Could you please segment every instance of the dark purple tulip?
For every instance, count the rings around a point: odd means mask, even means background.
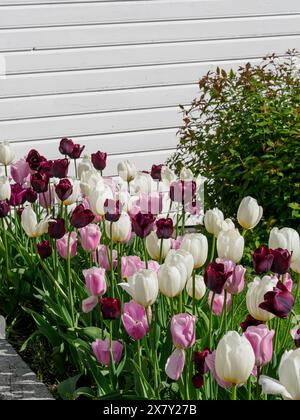
[[[26,197],[26,201],[27,201],[32,204],[36,202],[38,198],[38,195],[36,191],[35,191],[31,188],[27,188],[25,196]]]
[[[120,312],[121,304],[119,299],[107,297],[108,298],[102,298],[100,301],[100,305],[102,314],[104,319],[115,320],[120,318]]]
[[[26,160],[26,161],[29,165],[30,169],[36,171],[39,169],[41,162],[47,161],[46,160],[46,158],[40,155],[36,150],[32,149],[28,154]]]
[[[196,182],[194,181],[175,181],[171,184],[170,189],[170,199],[175,202],[184,204],[191,203],[193,200],[195,196],[196,192]]]
[[[86,210],[82,204],[79,204],[74,210],[71,217],[70,221],[71,225],[72,225],[79,229],[85,227],[95,219],[95,216],[91,210],[87,209]]]
[[[59,183],[56,185],[55,190],[58,197],[62,202],[66,200],[70,197],[73,192],[73,188],[72,184],[69,179],[61,179]]]
[[[66,159],[62,159],[54,160],[53,162],[53,166],[52,170],[53,172],[53,176],[57,178],[66,178],[68,175],[69,164],[70,164],[69,160],[65,158]]]
[[[300,348],[300,327],[296,332],[294,340],[295,344],[297,348]]]
[[[262,274],[270,271],[273,263],[274,257],[267,246],[261,246],[260,248],[255,251],[252,255],[253,262],[254,266],[254,268],[257,274]]]
[[[161,218],[156,221],[156,233],[158,238],[161,239],[168,239],[172,237],[174,229],[173,222],[174,221],[170,218]]]
[[[37,172],[31,176],[31,185],[34,191],[35,191],[38,193],[44,193],[48,191],[49,181],[49,176],[45,173],[41,173]]]
[[[119,200],[116,201],[111,199],[107,199],[104,204],[105,215],[105,219],[110,222],[116,222],[120,219],[121,215],[121,205]]]
[[[200,352],[193,352],[193,360],[196,371],[202,375],[203,375],[208,372],[208,368],[205,362],[206,360],[207,355],[208,355],[211,353],[209,349],[205,349],[204,351]]]
[[[92,165],[93,163],[94,168],[100,171],[102,171],[106,168],[107,154],[107,153],[99,151],[98,152],[91,155]]]
[[[45,259],[51,256],[52,254],[52,249],[50,244],[49,241],[45,240],[37,244],[38,253],[42,259]]]
[[[144,239],[148,236],[153,229],[154,225],[155,217],[150,213],[144,214],[140,212],[131,217],[132,223],[132,228],[136,235]]]
[[[26,195],[27,189],[22,187],[20,184],[15,184],[11,185],[11,196],[9,202],[10,205],[14,207],[17,206],[23,205],[25,203],[26,199]]]
[[[0,218],[4,218],[9,214],[10,210],[10,206],[7,200],[2,200],[4,201],[0,201]]]
[[[257,326],[265,323],[261,321],[259,321],[254,318],[249,314],[245,320],[240,325],[241,328],[244,333],[249,327],[253,326]]]
[[[161,181],[161,173],[163,165],[162,164],[158,165],[153,164],[151,170],[151,176],[153,179],[154,180]]]
[[[259,305],[260,308],[269,312],[280,318],[285,319],[289,316],[294,306],[295,300],[292,294],[283,283],[279,281],[273,291],[269,292],[264,295],[264,302]]]
[[[82,146],[82,147],[78,144],[74,144],[74,146],[72,152],[68,155],[70,158],[75,160],[80,158],[81,155],[85,147],[86,146]]]
[[[53,171],[53,161],[49,160],[45,160],[40,163],[38,171],[41,174],[45,174],[50,178],[54,176]]]
[[[65,138],[63,138],[60,142],[59,148],[59,152],[64,155],[66,156],[71,154],[74,148],[74,143],[71,139]]]
[[[195,388],[196,389],[200,389],[204,384],[204,376],[202,374],[198,373],[192,377],[192,383]]]
[[[289,251],[285,249],[279,248],[274,250],[270,250],[270,252],[273,257],[273,263],[271,269],[271,271],[277,274],[282,275],[287,273],[290,267],[291,261],[291,255]]]
[[[48,233],[51,238],[58,240],[64,237],[64,236],[66,232],[64,219],[60,218],[58,218],[50,221],[48,225]]]
[[[220,263],[213,262],[208,265],[205,272],[204,279],[206,286],[213,292],[217,294],[222,294],[224,286],[229,277],[231,277],[233,271],[230,271],[226,272],[226,268],[224,264]]]

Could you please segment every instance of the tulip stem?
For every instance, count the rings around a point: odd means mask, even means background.
[[[156,356],[155,345],[155,337],[151,337],[152,333],[151,335],[153,329],[151,328],[150,313],[150,308],[149,306],[145,308],[145,309],[147,320],[149,331],[149,339],[151,351],[151,355],[154,373],[154,385],[155,393],[159,394],[158,393],[158,388],[157,371]]]
[[[216,245],[216,237],[217,236],[213,235],[212,244],[211,252],[210,263],[214,260],[215,251]]]
[[[232,388],[232,392],[231,399],[232,401],[236,401],[237,399],[237,386],[235,383]]]
[[[71,230],[68,235],[68,241],[67,260],[67,272],[68,284],[69,294],[69,298],[71,309],[71,318],[73,322],[74,326],[75,324],[74,311],[74,305],[72,289],[71,267],[71,248],[70,250],[71,244]]]
[[[211,303],[210,313],[209,324],[209,350],[213,349],[212,348],[212,330],[213,312],[213,306],[215,298],[216,293],[213,293]]]
[[[260,387],[259,382],[261,374],[261,368],[259,365],[257,368],[257,375],[256,392],[256,400],[260,400]]]
[[[146,239],[142,239],[143,249],[145,261],[145,268],[148,269],[148,256],[146,246]]]
[[[185,209],[183,204],[182,210],[182,214],[181,229],[181,236],[183,237],[185,233]]]
[[[77,163],[75,158],[74,160],[75,174],[76,179],[78,179],[78,178]]]
[[[196,289],[195,291],[196,287],[196,274],[195,270],[193,270],[192,287],[192,300],[193,298],[192,306],[192,312],[194,316],[196,313],[196,306],[195,295]]]
[[[6,229],[5,227],[4,218],[1,219],[3,234],[3,239],[5,250],[5,255],[6,269],[7,281],[9,277],[9,270],[10,272],[9,263],[8,247],[7,240]]]
[[[114,291],[115,285],[115,279],[114,272],[113,255],[113,225],[111,221],[110,223],[110,258],[111,276],[112,296],[114,299],[115,295],[115,289]]]
[[[228,293],[226,289],[224,291],[224,298],[223,309],[223,313],[225,328],[225,332],[226,334],[228,330],[227,309],[227,301]]]
[[[163,245],[163,238],[161,238],[160,245],[160,251],[159,258],[159,262],[161,265],[163,261],[162,260]]]

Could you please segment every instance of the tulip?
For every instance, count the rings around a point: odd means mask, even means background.
[[[8,177],[4,176],[0,176],[0,200],[2,201],[6,200],[10,200],[11,196],[11,188]]]
[[[187,251],[183,249],[181,249],[176,251],[174,250],[170,250],[166,258],[165,263],[167,263],[171,265],[176,265],[180,263],[181,262],[183,262],[186,268],[187,276],[186,281],[191,277],[193,272],[194,260],[192,254],[191,254]]]
[[[50,237],[57,240],[58,239],[60,239],[65,235],[66,231],[65,227],[65,223],[64,219],[60,218],[56,218],[58,219],[53,219],[49,221],[48,229],[48,233]]]
[[[180,177],[179,175],[180,180],[185,181],[192,181],[194,179],[194,175],[191,169],[189,169],[185,167],[183,167],[180,172]]]
[[[4,218],[9,214],[10,210],[10,206],[8,202],[8,201],[4,200],[6,201],[0,201],[0,218]]]
[[[187,349],[193,346],[195,342],[196,336],[195,327],[196,321],[196,317],[186,313],[181,313],[183,314],[178,314],[173,316],[171,322],[171,332],[173,343],[177,348],[182,349]]]
[[[257,367],[261,367],[271,362],[273,354],[273,338],[276,332],[273,330],[270,331],[266,325],[260,325],[258,326],[252,326],[247,329],[244,335],[250,343],[253,349],[255,356],[255,364]]]
[[[27,162],[31,170],[36,171],[39,169],[41,162],[47,161],[46,160],[46,158],[40,155],[36,150],[32,149],[28,154],[26,158],[26,162]]]
[[[94,342],[92,344],[92,348],[95,356],[99,363],[109,367],[110,363],[110,341],[108,337],[104,340],[98,339]],[[123,346],[119,341],[112,341],[112,356],[114,363],[118,364],[122,358]]]
[[[173,220],[170,218],[160,218],[162,219],[158,219],[155,224],[156,226],[156,233],[158,238],[161,239],[168,239],[172,237],[174,231]]]
[[[158,261],[159,261],[161,257],[164,260],[168,253],[171,248],[171,241],[170,239],[166,239],[160,240],[157,235],[156,232],[152,231],[146,238],[146,247],[149,254],[152,259]]]
[[[274,257],[268,247],[264,246],[261,246],[260,248],[255,251],[252,255],[253,262],[254,264],[254,268],[257,274],[261,274],[269,272],[271,270],[273,263]]]
[[[39,174],[48,176],[48,178],[52,178],[54,176],[53,173],[53,161],[49,160],[45,160],[40,162],[38,170]]]
[[[103,317],[103,319],[110,320],[115,320],[120,318],[121,303],[119,299],[107,297],[108,298],[103,298],[100,300],[101,310]]]
[[[287,351],[283,354],[279,368],[279,381],[278,381],[266,376],[261,376],[259,383],[262,387],[264,393],[274,395],[280,395],[286,400],[300,400],[300,382],[299,378],[300,366],[300,349],[297,349],[293,351]]]
[[[11,165],[11,175],[14,181],[19,184],[21,185],[23,184],[30,173],[30,169],[28,164],[25,159],[21,159]]]
[[[43,173],[36,173],[31,176],[31,184],[33,189],[38,193],[45,193],[48,189],[49,182],[49,178],[47,174]]]
[[[210,308],[212,304],[212,300],[213,300],[213,304],[212,310],[215,315],[220,316],[222,315],[224,306],[225,294],[224,289],[221,294],[215,294],[214,299],[214,301],[213,298],[213,292],[209,292],[208,303],[208,304]],[[228,292],[227,294],[226,301],[226,309],[228,313],[231,305],[231,296]]]
[[[300,328],[297,327],[291,331],[291,335],[297,348],[300,348]]]
[[[148,333],[149,329],[145,308],[137,303],[133,299],[129,302],[124,304],[123,309],[122,322],[127,333],[131,337],[135,340],[140,340]],[[151,320],[151,310],[149,315]]]
[[[234,263],[238,263],[241,259],[243,255],[244,249],[244,239],[239,233],[238,229],[230,229],[227,231],[222,230],[219,234],[217,240],[217,250],[219,258],[221,258],[233,261]]]
[[[59,181],[60,182],[56,185],[55,190],[57,196],[61,202],[65,202],[71,195],[73,192],[73,186],[70,180],[68,179],[63,179]]]
[[[132,217],[132,228],[136,235],[144,239],[148,236],[153,229],[155,220],[153,215],[149,213],[150,214],[145,214],[139,213]]]
[[[62,258],[67,259],[68,257],[68,234],[65,234],[62,238],[56,241],[56,247],[59,254]],[[72,232],[70,238],[70,255],[71,257],[75,257],[77,253],[77,236],[76,232]]]
[[[25,196],[25,200],[28,202],[32,204],[36,202],[38,198],[42,197],[42,195],[39,197],[37,193],[31,188],[27,188],[26,191]]]
[[[162,177],[161,178],[161,173],[163,165],[162,164],[158,165],[153,164],[151,170],[151,175],[152,179],[157,181],[161,181]]]
[[[147,214],[145,213],[150,213],[154,215],[158,215],[158,214],[162,213],[163,207],[163,194],[159,192],[155,192],[147,193],[141,192],[139,196],[139,199],[136,204],[137,204],[140,209],[141,212]]]
[[[24,230],[28,237],[33,238],[39,237],[41,236],[48,231],[48,226],[49,218],[43,219],[38,223],[37,221],[37,217],[34,211],[31,207],[32,206],[26,206],[23,212],[22,213],[21,220],[21,224]]]
[[[89,156],[85,155],[79,163],[78,166],[78,176],[81,181],[83,176],[84,172],[88,172],[91,171],[93,166],[92,165],[91,160]]]
[[[109,200],[114,200],[113,193],[111,189],[111,188],[103,184],[99,184],[95,189],[90,190],[88,197],[91,208],[91,209],[94,213],[95,214],[99,216],[104,216],[106,212],[105,205],[108,199]]]
[[[179,236],[175,239],[171,239],[171,246],[173,250],[179,250],[181,247],[182,242],[183,238],[182,236]]]
[[[261,219],[263,214],[263,208],[258,205],[257,200],[249,196],[243,199],[240,204],[238,209],[237,218],[240,225],[245,229],[252,229],[257,226]]]
[[[127,243],[131,239],[131,235],[132,231],[131,222],[130,218],[127,213],[122,213],[118,221],[113,223],[111,222],[106,221],[105,225],[106,233],[107,237],[111,239],[114,242],[123,243]]]
[[[158,272],[158,279],[160,292],[167,297],[172,298],[179,295],[183,290],[186,284],[187,278],[187,273],[185,265],[182,259],[177,259],[176,264],[175,261],[171,264],[167,262],[161,266]]]
[[[239,265],[237,265],[231,261],[230,260],[216,259],[216,262],[219,263],[224,264],[224,268],[226,273],[232,272],[230,273],[232,273],[228,279],[227,280],[225,285],[225,289],[231,294],[236,295],[240,293],[244,290],[245,280],[245,274],[246,270],[243,266]]]
[[[91,210],[85,209],[83,205],[79,204],[73,211],[70,221],[71,225],[75,226],[76,228],[80,229],[85,227],[93,221],[95,217]]]
[[[205,362],[219,386],[225,389],[231,388],[233,384],[230,382],[226,382],[222,380],[221,379],[218,375],[216,371],[216,351],[214,351],[206,356]]]
[[[165,368],[165,372],[167,376],[171,379],[175,381],[178,381],[182,374],[185,364],[186,357],[185,352],[185,351],[179,348],[177,348],[168,359]]]
[[[163,183],[169,187],[172,183],[173,182],[177,179],[176,175],[171,169],[166,166],[163,165],[161,171],[161,178]]]
[[[91,156],[91,160],[93,165],[96,170],[103,171],[106,167],[107,155],[108,154],[100,151],[96,152],[98,153],[93,153]]]
[[[72,140],[67,138],[63,138],[60,142],[59,149],[60,153],[64,155],[69,155],[72,153],[74,146],[74,144]]]
[[[119,163],[117,168],[118,174],[124,181],[129,183],[131,181],[136,177],[137,171],[137,170],[134,164],[128,161],[124,161]]]
[[[185,212],[190,214],[192,216],[199,216],[201,212],[202,206],[200,202],[196,200],[190,203],[185,204]]]
[[[175,181],[171,184],[170,189],[170,197],[171,201],[179,203],[184,204],[192,202],[195,196],[196,192],[196,182],[194,181]]]
[[[151,270],[157,274],[160,268],[160,263],[159,265],[156,261],[150,260],[149,259],[147,266],[148,264],[148,269]],[[146,269],[146,263],[144,262],[142,262],[142,268]]]
[[[37,244],[37,246],[38,252],[41,258],[41,259],[45,259],[51,256],[52,254],[52,248],[49,242],[50,241],[45,240]]]
[[[257,320],[252,317],[252,316],[248,314],[245,320],[240,325],[241,328],[243,332],[246,332],[249,327],[253,326],[257,326],[262,325],[262,321]]]
[[[273,257],[273,263],[271,269],[274,273],[281,275],[287,273],[290,267],[291,261],[291,255],[288,250],[287,250],[279,248],[274,250],[270,250],[270,252]]]
[[[300,256],[298,259],[291,263],[291,269],[296,273],[300,274]]]
[[[68,172],[69,166],[70,163],[68,159],[59,159],[53,161],[52,172],[53,170],[53,176],[57,178],[65,178],[68,176]]]
[[[222,229],[222,225],[224,221],[224,216],[221,210],[220,210],[216,208],[215,209],[206,211],[206,212],[204,216],[204,223],[205,227],[208,232],[216,237],[217,237],[220,232]]]
[[[235,230],[235,226],[233,222],[230,218],[226,218],[222,224],[222,231],[225,231],[226,232],[230,230]]]
[[[10,205],[14,207],[19,206],[24,204],[26,200],[26,197],[27,189],[18,184],[12,184],[11,187],[11,196],[9,202]]]
[[[156,185],[152,178],[151,178],[150,174],[143,172],[138,172],[134,179],[130,184],[132,189],[134,193],[139,195],[140,194],[144,193],[146,195],[150,194],[156,190]]]
[[[208,253],[208,242],[206,236],[199,234],[193,233],[191,234],[186,234],[183,239],[181,246],[181,248],[191,253],[193,257],[194,261],[194,268],[196,269],[202,267],[205,263],[207,259]]]
[[[294,263],[300,256],[300,240],[299,235],[297,231],[291,228],[282,228],[284,229],[273,228],[270,234],[269,241],[269,248],[272,249],[279,249],[277,248],[285,249],[289,251],[291,255],[291,262]]]
[[[292,310],[294,306],[295,302],[293,295],[289,292],[287,288],[283,283],[279,281],[272,291],[267,292],[264,296],[264,301],[258,307],[280,318],[284,319],[288,318],[288,317]]]
[[[98,225],[94,224],[90,224],[80,229],[79,230],[81,241],[81,245],[84,250],[88,252],[91,252],[96,250],[100,242],[101,236],[101,231]]]
[[[215,262],[214,263],[210,263],[207,267],[205,272],[204,279],[206,285],[212,292],[220,295],[222,292],[227,281],[233,273],[233,271],[226,271],[226,268],[224,264]]]
[[[105,215],[105,219],[109,222],[116,222],[120,219],[121,215],[121,205],[119,200],[115,201],[116,200],[107,199],[104,204]]]
[[[13,161],[15,158],[15,154],[11,147],[9,142],[3,142],[1,143],[0,144],[0,163],[1,163],[6,166],[10,165]]]
[[[247,306],[249,312],[252,317],[259,321],[267,322],[274,318],[273,314],[262,309],[260,306],[264,301],[264,297],[268,292],[272,292],[274,288],[277,284],[279,280],[275,277],[265,276],[261,279],[258,277],[256,277],[253,282],[248,285],[248,291],[246,296],[246,300]]]
[[[111,270],[111,265],[109,260],[107,247],[105,245],[101,245],[99,246],[97,254],[98,254],[98,258],[99,266],[103,268],[108,271]],[[117,253],[114,249],[113,252],[113,265],[115,269],[117,265]]]
[[[145,307],[151,306],[156,300],[158,295],[158,280],[157,275],[154,271],[147,269],[142,269],[133,276],[129,278],[127,283],[123,283],[119,284],[136,302]]]
[[[195,389],[200,389],[204,384],[204,376],[198,373],[196,374],[192,377],[192,383]]]
[[[217,347],[215,365],[217,375],[222,381],[238,385],[245,384],[250,376],[255,364],[255,355],[251,345],[247,338],[238,334],[236,331],[230,331],[221,339]]]
[[[122,278],[127,278],[131,277],[138,271],[142,268],[143,268],[143,263],[140,258],[141,257],[135,256],[123,256],[121,259],[121,274]]]
[[[203,375],[208,372],[208,368],[206,364],[206,357],[210,354],[210,350],[208,349],[206,349],[201,352],[196,352],[198,351],[193,352],[193,362],[196,370],[199,374]]]
[[[43,194],[39,194],[39,202],[40,206],[46,209],[53,208],[53,207],[55,204],[55,189],[53,185],[50,185],[48,190],[44,193]],[[27,194],[26,192],[26,198],[27,196],[28,192]]]
[[[107,287],[105,277],[105,270],[102,268],[93,267],[89,269],[83,270],[83,274],[84,276],[87,289],[90,295],[95,296],[101,296],[106,293]]]
[[[70,159],[75,159],[73,160],[79,159],[82,153],[85,148],[85,146],[81,146],[78,144],[74,144],[73,150],[69,154]]]
[[[194,294],[193,285],[193,278],[189,279],[186,285],[186,290],[188,294],[191,298],[195,298],[196,300],[200,300],[205,296],[206,290],[206,286],[204,281],[204,277],[200,275],[196,275],[195,278],[195,292]]]

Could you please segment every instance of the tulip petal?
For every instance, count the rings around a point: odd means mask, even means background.
[[[98,304],[98,300],[97,296],[90,296],[82,301],[82,309],[84,313],[88,313],[92,311],[97,305]]]
[[[291,396],[284,386],[278,381],[269,377],[262,375],[258,383],[262,386],[263,393],[273,395],[282,395],[283,398],[290,400],[292,400]]]
[[[119,283],[118,285],[132,297],[133,297],[132,290],[129,284],[125,282],[123,283]]]
[[[168,377],[173,380],[176,381],[179,379],[183,371],[185,364],[185,351],[181,349],[176,349],[168,359],[165,367],[165,371]]]
[[[215,362],[216,358],[216,352],[214,352],[212,353],[207,355],[205,361],[209,369],[213,375],[219,386],[220,386],[225,389],[231,388],[233,384],[231,383],[225,382],[220,379],[216,372]]]

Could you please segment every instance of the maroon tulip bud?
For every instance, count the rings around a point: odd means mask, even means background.
[[[9,202],[10,205],[14,207],[19,206],[24,204],[26,200],[26,195],[27,189],[22,187],[20,184],[14,184],[12,185],[11,186],[11,196]]]
[[[285,274],[287,273],[290,267],[291,261],[291,255],[289,251],[285,249],[279,248],[274,250],[270,250],[270,252],[274,259],[272,264],[271,271],[275,273],[280,275]]]
[[[34,173],[31,177],[31,185],[34,191],[35,191],[38,193],[44,193],[48,191],[49,181],[49,177],[46,173],[42,173],[36,172],[38,173]]]
[[[78,144],[74,144],[74,146],[72,152],[68,155],[70,158],[75,160],[80,158],[81,155],[85,147],[86,146],[82,146],[82,147]]]
[[[69,164],[70,164],[69,160],[65,158],[66,159],[62,159],[54,160],[53,163],[53,176],[57,178],[66,178],[68,175]]]
[[[64,237],[64,236],[66,232],[64,219],[60,218],[58,218],[50,221],[48,225],[48,233],[51,238],[58,240]]]
[[[140,212],[131,217],[132,223],[132,228],[136,235],[144,239],[148,236],[153,229],[154,225],[155,217],[150,213],[144,214]]]
[[[222,294],[224,286],[229,277],[231,277],[233,271],[230,271],[226,272],[226,268],[224,264],[220,263],[213,262],[208,265],[205,272],[204,279],[206,286],[213,292],[217,294]]]
[[[115,320],[120,318],[120,312],[121,304],[119,299],[107,297],[108,298],[103,298],[100,300],[101,310],[104,319]]]
[[[289,316],[294,306],[295,300],[292,294],[283,283],[279,281],[273,291],[269,292],[264,295],[264,302],[259,305],[259,308],[271,313],[280,318],[285,319]]]
[[[99,151],[98,152],[91,155],[91,157],[92,163],[95,169],[102,171],[106,168],[107,153],[106,153]]]
[[[37,244],[38,253],[42,259],[45,259],[51,256],[52,254],[52,249],[50,244],[49,241],[45,240]]]
[[[200,389],[204,384],[204,376],[202,374],[198,373],[192,377],[192,383],[195,388],[196,389]]]
[[[27,188],[25,195],[26,199],[29,203],[33,203],[32,204],[36,202],[38,198],[38,195],[36,191],[35,191],[31,188]]]
[[[74,148],[74,144],[72,140],[67,138],[63,138],[60,142],[59,148],[59,152],[64,155],[66,156],[67,155],[69,156],[72,152]]]
[[[161,218],[156,221],[156,233],[158,238],[161,239],[168,239],[172,237],[174,229],[173,222],[174,221],[170,218]]]
[[[49,160],[44,160],[46,161],[41,162],[39,166],[38,172],[41,174],[45,174],[50,178],[54,176],[53,171],[53,161]]]
[[[240,328],[241,326],[243,332],[245,332],[249,327],[253,326],[257,326],[265,323],[263,321],[259,321],[254,318],[249,314],[245,320],[240,324]]]
[[[120,219],[121,215],[121,205],[119,200],[115,201],[111,199],[107,199],[104,204],[105,215],[105,219],[110,222],[116,222]]]
[[[208,372],[208,368],[205,361],[206,361],[206,357],[211,353],[209,349],[205,349],[201,352],[193,352],[193,360],[195,368],[199,374],[203,375]]]
[[[29,165],[30,169],[36,171],[39,169],[41,162],[47,161],[46,160],[46,158],[40,155],[37,151],[33,149],[33,150],[30,151],[27,156],[26,161]]]
[[[296,332],[294,340],[295,344],[297,348],[300,348],[300,327]]]
[[[91,223],[95,218],[95,216],[91,210],[87,209],[86,210],[82,204],[79,204],[74,210],[71,217],[70,221],[71,225],[72,225],[79,229],[84,227]]]
[[[73,192],[73,188],[72,184],[69,179],[63,179],[56,185],[55,190],[57,195],[59,199],[63,202],[69,198]]]
[[[10,210],[10,206],[7,200],[2,200],[4,201],[0,201],[0,218],[4,218],[9,214]]]
[[[253,262],[256,273],[259,274],[265,273],[270,271],[273,263],[274,258],[269,249],[267,246],[261,246],[260,248],[255,251],[252,255]]]
[[[175,181],[171,184],[170,189],[170,199],[175,202],[185,204],[193,202],[196,192],[196,182],[194,181]]]
[[[154,180],[161,181],[161,173],[163,165],[162,164],[158,165],[153,164],[151,170],[151,176]]]

